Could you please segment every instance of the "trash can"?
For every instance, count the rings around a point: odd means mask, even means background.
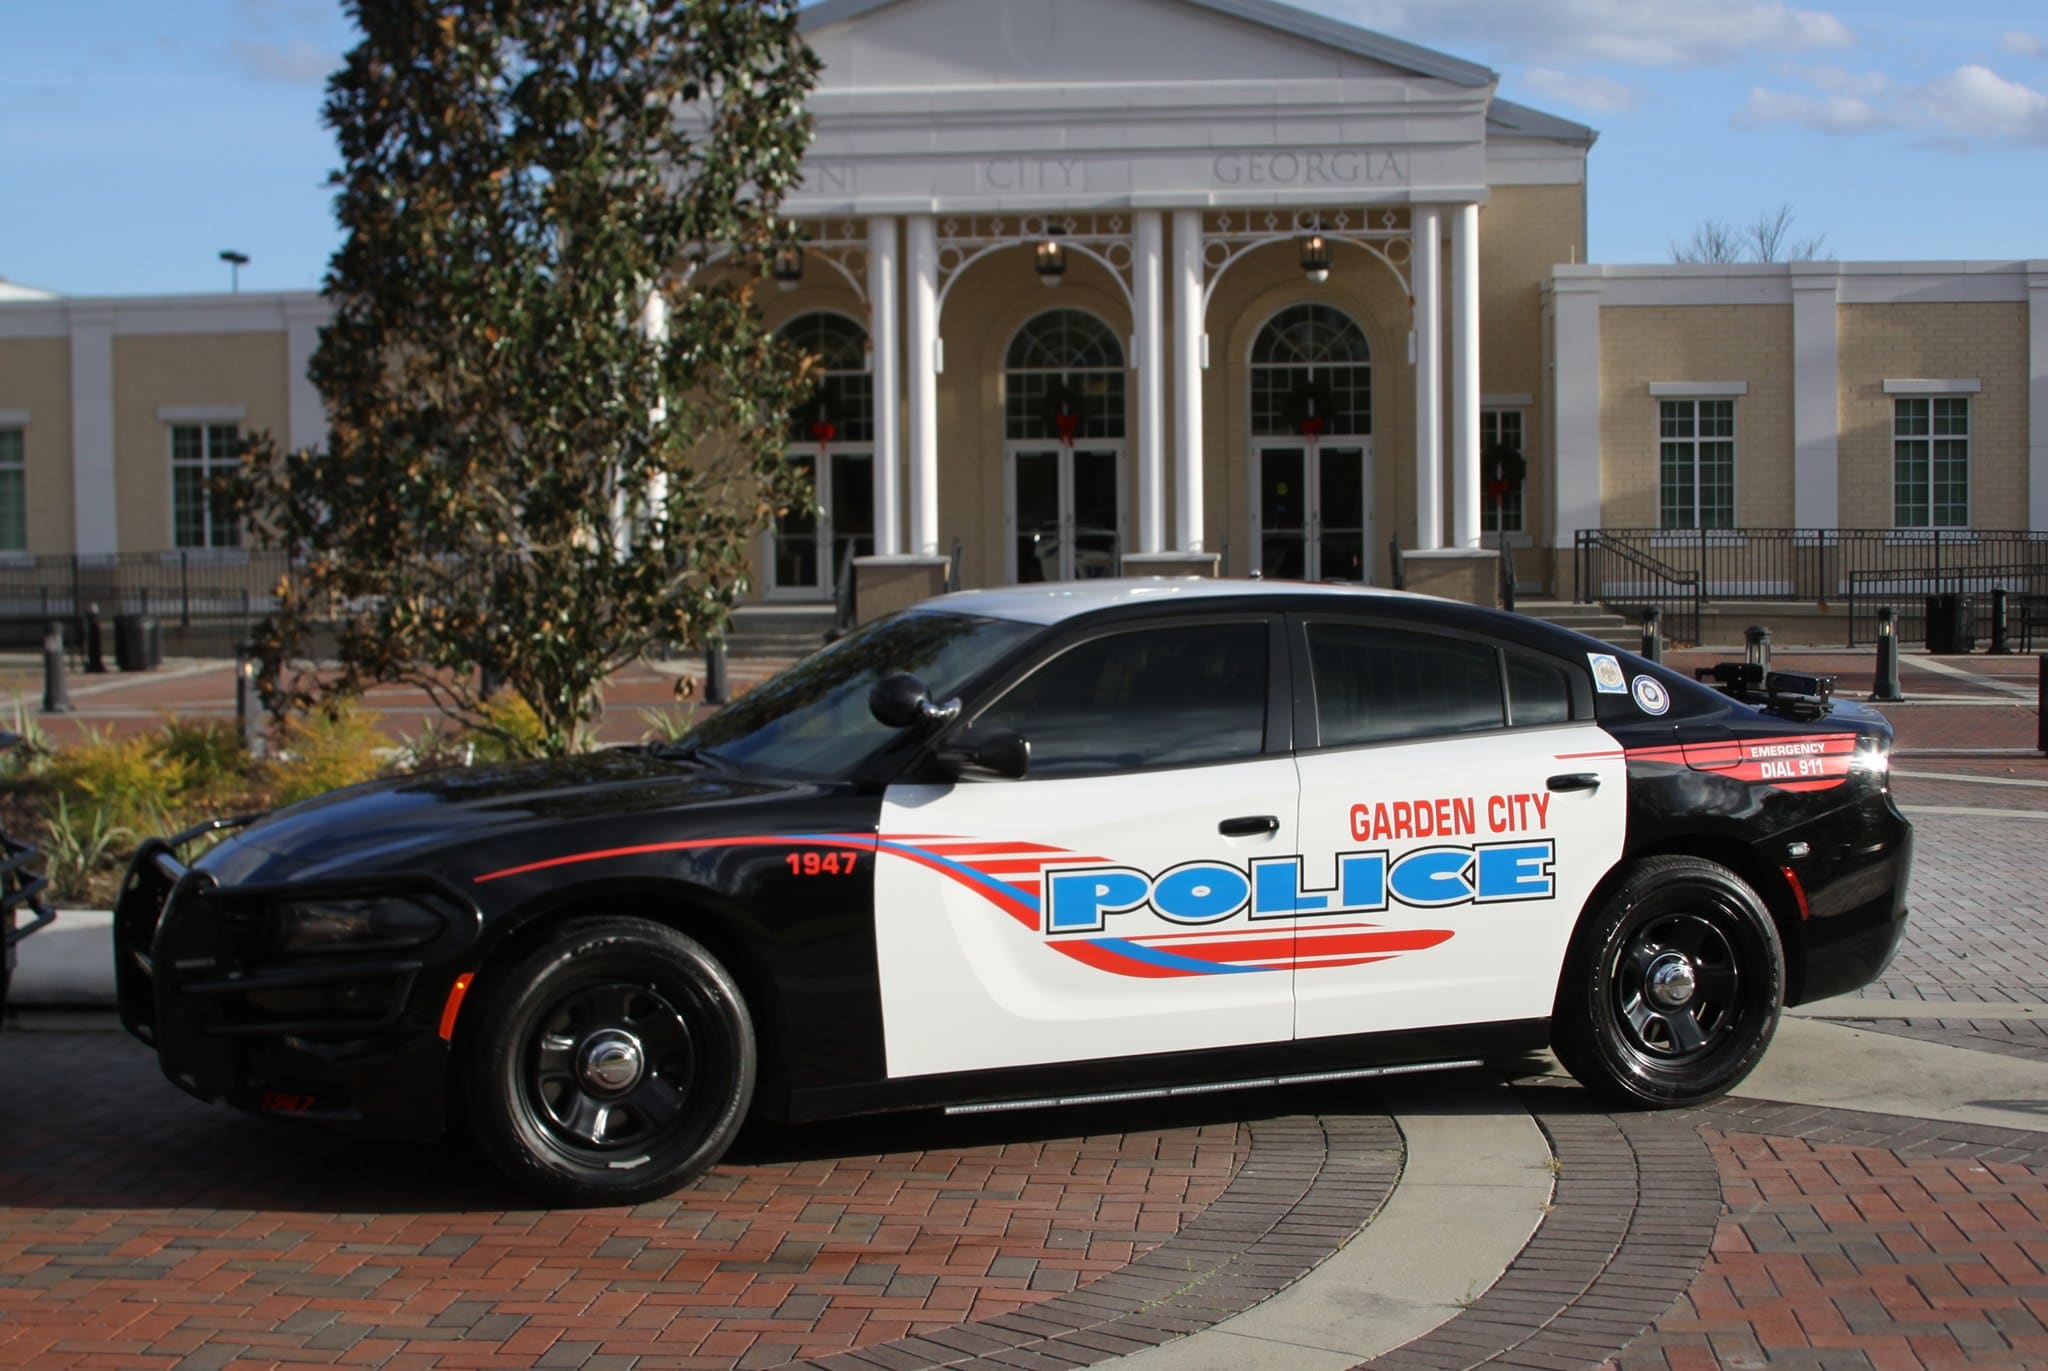
[[[117,667],[124,672],[153,671],[161,664],[162,654],[160,625],[153,616],[141,614],[120,614],[115,619],[115,652]]]
[[[1974,650],[1974,602],[1972,596],[1956,593],[1945,593],[1927,597],[1926,611],[1927,651],[1939,655],[1962,655]]]

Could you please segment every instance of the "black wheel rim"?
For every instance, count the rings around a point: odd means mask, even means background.
[[[1705,913],[1675,912],[1645,918],[1621,943],[1611,971],[1617,1021],[1631,1051],[1646,1063],[1661,1066],[1684,1066],[1710,1058],[1738,1036],[1742,1019],[1743,976],[1737,944],[1721,921]]]
[[[606,980],[571,990],[552,1003],[538,1019],[526,1056],[524,1087],[533,1120],[556,1145],[574,1153],[602,1156],[640,1150],[668,1136],[689,1114],[697,1076],[697,1054],[688,1021],[669,995],[647,984]]]

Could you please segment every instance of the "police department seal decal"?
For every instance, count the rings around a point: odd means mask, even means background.
[[[1662,716],[1670,707],[1670,698],[1665,687],[1655,679],[1647,676],[1640,675],[1633,678],[1632,693],[1635,702],[1646,714]]]
[[[1587,657],[1592,670],[1597,690],[1601,693],[1616,694],[1626,693],[1628,687],[1624,673],[1616,657],[1610,654],[1588,652]]]

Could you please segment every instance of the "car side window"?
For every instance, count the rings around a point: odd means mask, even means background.
[[[1030,742],[1030,777],[1069,776],[1206,763],[1254,757],[1263,750],[1268,699],[1268,626],[1262,621],[1151,628],[1109,634],[1077,644],[1040,667],[977,716],[975,734],[1013,728]]]
[[[1573,716],[1571,682],[1565,666],[1552,660],[1510,650],[1506,657],[1511,724],[1520,727],[1570,722]]]
[[[1504,727],[1505,718],[1498,650],[1491,644],[1390,627],[1336,622],[1310,622],[1306,629],[1320,746],[1350,746],[1473,732]]]

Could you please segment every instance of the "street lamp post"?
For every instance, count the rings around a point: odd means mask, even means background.
[[[235,250],[223,250],[218,254],[220,259],[230,264],[231,270],[231,293],[239,293],[239,268],[251,261],[248,255]]]

